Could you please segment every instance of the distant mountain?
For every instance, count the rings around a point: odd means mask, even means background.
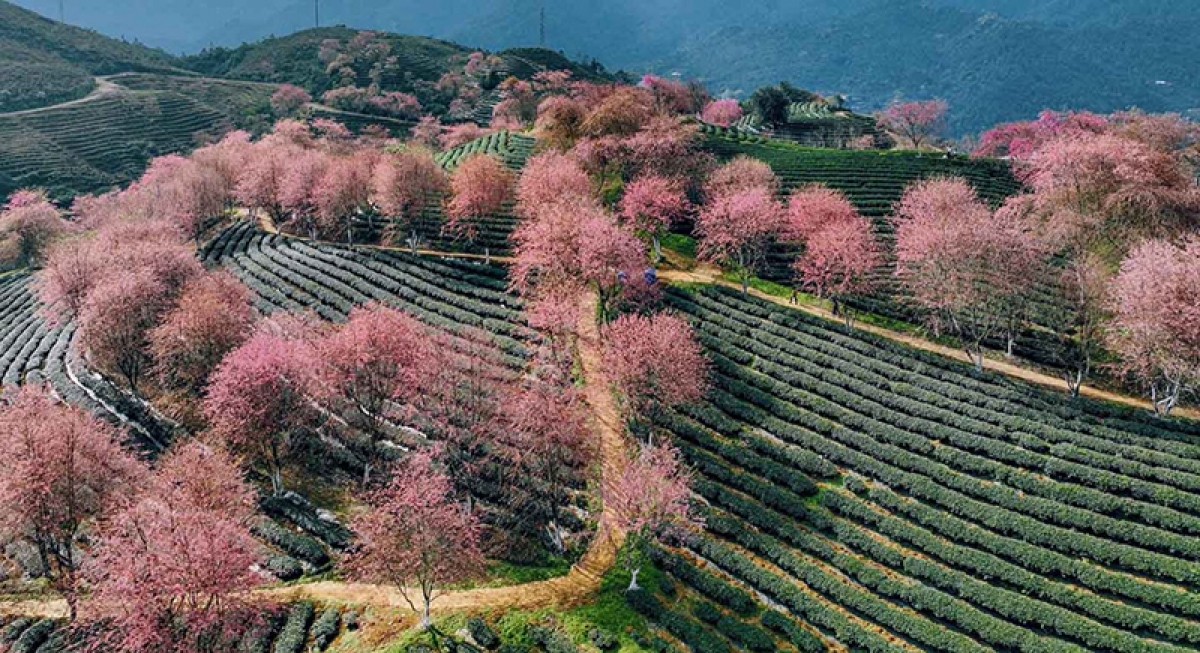
[[[139,70],[144,71],[161,70],[171,67],[172,58],[163,52],[109,38],[96,32],[51,21],[35,13],[5,2],[0,2],[0,113],[43,106],[73,99],[87,94],[94,86],[93,76]]]
[[[1194,73],[1195,62],[1200,60],[1200,41],[1194,37],[1200,24],[1200,14],[1161,22],[1147,18],[1131,19],[1119,26],[1070,28],[908,0],[887,0],[855,14],[814,25],[776,25],[768,27],[733,27],[693,38],[662,60],[664,65],[694,73],[715,89],[745,90],[784,79],[820,91],[845,93],[860,111],[878,108],[894,97],[944,97],[952,106],[952,129],[957,133],[976,131],[1001,121],[1031,116],[1043,108],[1086,108],[1104,112],[1135,106],[1154,111],[1184,111],[1200,106],[1200,79]]]
[[[871,111],[894,97],[942,96],[951,101],[955,133],[977,131],[999,121],[1028,117],[1041,108],[1084,108],[1105,111],[1136,105],[1151,110],[1187,111],[1200,107],[1200,78],[1193,73],[1200,56],[1200,6],[1193,0],[803,0],[744,0],[734,5],[722,0],[497,0],[320,0],[321,22],[435,37],[494,50],[538,44],[540,8],[546,7],[546,45],[578,59],[596,58],[610,68],[699,76],[718,89],[749,91],[756,85],[787,80],[799,86],[850,95],[854,108]],[[209,0],[67,0],[66,19],[113,34],[124,35],[177,51],[195,51],[212,44],[227,46],[273,34],[282,35],[313,25],[314,0]],[[17,0],[21,4],[55,15],[58,0]]]

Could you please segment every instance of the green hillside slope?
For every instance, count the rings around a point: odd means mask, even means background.
[[[1140,412],[1084,401],[1065,403],[1061,397],[1001,377],[976,375],[966,366],[721,288],[670,291],[667,302],[693,323],[713,363],[713,388],[707,404],[654,416],[662,433],[672,435],[698,474],[693,486],[706,502],[706,531],[683,545],[721,575],[698,580],[694,568],[671,575],[723,602],[752,590],[806,622],[811,632],[854,650],[980,651],[985,650],[1134,651],[1191,649],[1200,641],[1192,592],[1199,577],[1197,465],[1200,426],[1185,420],[1156,420]],[[736,639],[738,631],[717,627],[715,650],[745,650]],[[744,600],[727,605],[751,613]]]
[[[109,38],[92,31],[58,23],[6,2],[0,1],[0,113],[50,105],[86,96],[94,87],[93,76],[130,71],[165,71],[172,67],[173,59],[163,52]]]
[[[43,187],[58,200],[66,200],[78,194],[101,191],[134,180],[153,156],[193,149],[202,139],[215,137],[235,126],[251,126],[265,120],[273,86],[230,81],[143,74],[109,77],[113,90],[79,103],[8,115],[0,115],[0,197],[19,187]]]

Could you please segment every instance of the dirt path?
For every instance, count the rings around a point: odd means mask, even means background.
[[[964,362],[972,362],[963,351],[933,342],[915,335],[900,332],[875,325],[858,322],[854,325],[856,329],[872,333],[909,346]],[[1064,380],[1014,363],[987,358],[984,362],[985,369],[1061,392],[1066,392]],[[740,290],[740,285],[722,278],[720,270],[711,266],[701,265],[689,271],[671,270],[659,271],[660,280],[668,281],[717,285]],[[770,295],[751,287],[748,292],[752,296],[792,309],[802,311],[841,323],[841,319],[828,310],[817,306],[790,303],[786,298]],[[1149,410],[1153,409],[1150,403],[1145,400],[1084,385],[1080,391],[1083,396]],[[1172,414],[1200,420],[1200,410],[1177,408]]]
[[[599,591],[603,575],[612,567],[625,536],[610,522],[610,516],[606,512],[601,514],[597,533],[583,557],[564,576],[520,585],[448,592],[437,598],[431,607],[435,613],[457,612],[490,609],[528,609],[554,606],[571,607],[586,603]],[[596,299],[590,294],[584,298],[578,330],[578,351],[585,381],[585,398],[590,408],[592,427],[600,441],[601,485],[606,484],[619,475],[626,460],[627,445],[620,417],[601,366],[599,332],[594,320]],[[396,608],[407,611],[409,607],[402,594],[393,587],[328,581],[262,591],[262,595],[284,600],[306,599],[341,602]]]
[[[0,113],[0,117],[18,117],[38,114],[93,102],[103,98],[125,92],[124,88],[111,81],[108,77],[96,77],[95,81],[97,85],[89,94],[81,98],[48,106],[11,112]]]

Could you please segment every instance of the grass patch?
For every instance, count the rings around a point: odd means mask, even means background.
[[[553,627],[565,633],[578,645],[590,645],[589,633],[596,629],[607,631],[617,639],[618,645],[615,650],[624,653],[642,653],[647,650],[635,643],[634,634],[649,632],[646,620],[625,602],[625,590],[629,582],[629,573],[615,566],[603,578],[599,594],[588,604],[567,610],[510,611],[498,616],[493,624],[503,643],[528,646],[534,646],[533,630],[538,627]],[[639,584],[649,591],[657,591],[663,577],[660,571],[648,565],[639,574]]]
[[[555,558],[542,565],[523,565],[502,561],[495,561],[489,564],[483,580],[454,587],[457,589],[465,589],[485,587],[499,587],[517,585],[540,581],[565,575],[569,572],[572,562],[564,558]]]
[[[663,249],[673,252],[684,258],[692,260],[696,259],[697,242],[695,238],[681,234],[669,233],[660,237],[660,244]]]

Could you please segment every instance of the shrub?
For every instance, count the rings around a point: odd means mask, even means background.
[[[318,567],[323,566],[329,562],[328,554],[318,541],[313,538],[292,531],[271,520],[264,520],[255,524],[251,529],[252,533],[284,551],[294,557]]]
[[[21,634],[11,646],[10,653],[35,653],[46,641],[57,627],[57,623],[50,619],[42,619],[34,623]]]
[[[614,649],[618,646],[619,642],[615,635],[604,629],[597,628],[589,631],[588,638],[592,645],[601,650],[606,651]]]
[[[301,653],[307,638],[308,629],[314,614],[314,607],[312,603],[306,602],[300,602],[293,606],[283,628],[276,639],[273,649],[273,653]]]
[[[263,567],[274,576],[280,580],[285,581],[290,581],[301,577],[304,572],[303,567],[300,562],[290,556],[283,554],[275,554],[270,556],[263,562]]]
[[[466,627],[472,638],[479,645],[489,650],[497,648],[501,643],[499,637],[493,629],[484,621],[477,617],[472,617],[467,620]]]
[[[340,611],[336,608],[330,607],[325,609],[313,624],[311,631],[312,648],[318,651],[324,651],[330,646],[339,633]]]

